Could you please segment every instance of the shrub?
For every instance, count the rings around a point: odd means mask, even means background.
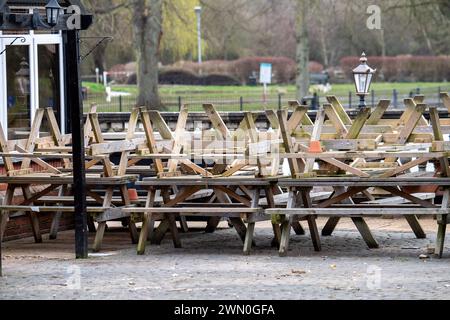
[[[447,81],[450,77],[450,56],[423,56],[401,55],[402,56],[390,57],[369,57],[369,64],[374,68],[378,69],[377,76],[382,76],[384,81],[394,82],[397,81],[423,81],[436,82]],[[359,63],[359,57],[346,57],[341,60],[341,66],[349,80],[352,78],[352,69],[356,67]]]
[[[202,78],[202,84],[204,85],[217,86],[237,86],[241,85],[241,84],[238,79],[235,78],[229,75],[221,74],[209,74],[211,75],[207,75]]]
[[[247,84],[251,76],[258,76],[261,63],[271,63],[273,67],[273,84],[286,84],[294,82],[296,77],[296,64],[294,60],[284,57],[247,57],[232,61],[218,60],[212,60],[204,62],[200,66],[198,63],[187,61],[180,61],[172,65],[160,68],[160,82],[163,84],[191,84],[203,83],[213,85],[219,85],[223,83],[226,85]],[[136,66],[133,62],[128,64],[115,66],[111,69],[123,71],[127,72],[126,82],[129,84],[136,84],[136,78],[135,72]],[[309,69],[311,73],[321,73],[324,69],[323,65],[317,62],[311,61],[309,65]],[[126,81],[121,78],[122,82]]]
[[[167,85],[197,85],[201,84],[201,79],[197,75],[190,71],[182,69],[171,69],[160,72],[159,77],[159,83]]]

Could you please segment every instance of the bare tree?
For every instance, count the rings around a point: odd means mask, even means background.
[[[158,84],[159,80],[158,78],[159,52],[162,34],[162,16],[163,0],[136,0],[133,7],[134,15],[134,32],[137,60],[137,80],[139,93],[137,102],[139,106],[144,106],[150,109],[158,109],[162,106],[159,95]]]
[[[296,38],[297,48],[296,52],[297,74],[296,82],[297,92],[297,96],[298,100],[302,100],[309,92],[310,79],[309,70],[309,37],[307,20],[309,9],[310,4],[309,0],[296,0]]]

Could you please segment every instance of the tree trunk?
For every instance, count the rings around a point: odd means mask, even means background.
[[[103,74],[104,71],[106,71],[106,53],[107,45],[105,44],[101,44],[93,53],[94,67],[99,69],[99,73],[102,74]]]
[[[309,71],[309,36],[308,31],[307,20],[309,5],[308,0],[297,0],[296,9],[297,7],[296,22],[296,39],[297,47],[296,52],[297,74],[296,84],[297,90],[297,99],[301,101],[304,97],[308,95],[309,89],[310,80]]]
[[[144,106],[150,109],[161,109],[161,103],[159,95],[158,84],[159,80],[158,77],[159,51],[162,34],[162,0],[136,0],[134,7],[134,36],[136,48],[137,62],[137,73],[138,93],[137,106]]]

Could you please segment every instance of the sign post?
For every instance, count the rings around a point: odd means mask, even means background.
[[[261,63],[260,68],[260,81],[263,85],[263,101],[266,105],[267,101],[267,85],[272,83],[272,64],[268,63]]]

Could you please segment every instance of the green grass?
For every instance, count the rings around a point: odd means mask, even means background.
[[[179,95],[196,94],[230,94],[261,93],[263,87],[259,86],[189,86],[175,85],[171,86],[161,85],[160,90],[161,94]],[[418,88],[424,89],[450,86],[450,82],[443,83],[425,82],[414,82],[412,83],[374,83],[371,88],[376,91],[391,91],[395,89],[399,91],[399,93],[407,93]],[[330,94],[338,95],[347,94],[351,91],[354,92],[354,84],[338,84],[332,85],[332,90]],[[294,93],[296,91],[295,86],[291,85],[273,85],[268,87],[270,93],[275,93],[281,92]],[[113,91],[126,92],[133,94],[137,94],[137,87],[133,85],[117,85],[112,87]],[[103,85],[94,83],[84,82],[83,86],[87,87],[91,93],[104,93],[105,89]]]
[[[278,108],[278,96],[282,94],[282,102],[284,106],[288,100],[295,99],[296,93],[296,88],[292,85],[273,85],[268,87],[268,102],[267,106],[263,106],[262,101],[262,92],[263,90],[261,86],[191,86],[171,85],[173,86],[162,85],[160,88],[160,93],[163,103],[167,106],[169,110],[174,111],[178,110],[178,98],[181,97],[183,104],[189,104],[191,111],[202,111],[201,104],[206,102],[213,103],[222,111],[236,111],[240,109],[239,97],[244,97],[244,110],[260,110],[266,107]],[[418,87],[422,91],[420,92],[428,96],[437,97],[439,86],[444,91],[450,91],[450,82],[443,83],[421,82],[413,83],[374,83],[371,89],[375,91],[376,99],[391,99],[394,88],[398,91],[400,101],[411,92],[415,92]],[[119,111],[119,98],[114,98],[112,102],[108,103],[100,96],[105,93],[104,85],[86,82],[82,85],[88,88],[89,94],[88,105],[91,103],[98,103],[100,111]],[[132,94],[128,97],[122,97],[122,111],[127,111],[133,107],[137,93],[137,87],[133,85],[116,85],[112,87],[113,91],[126,92]],[[343,104],[349,104],[349,92],[354,93],[354,85],[350,83],[348,84],[338,84],[332,85],[332,91],[325,94],[319,93],[321,97],[328,95],[334,95],[340,98]],[[356,103],[356,97],[353,95],[352,104]]]

